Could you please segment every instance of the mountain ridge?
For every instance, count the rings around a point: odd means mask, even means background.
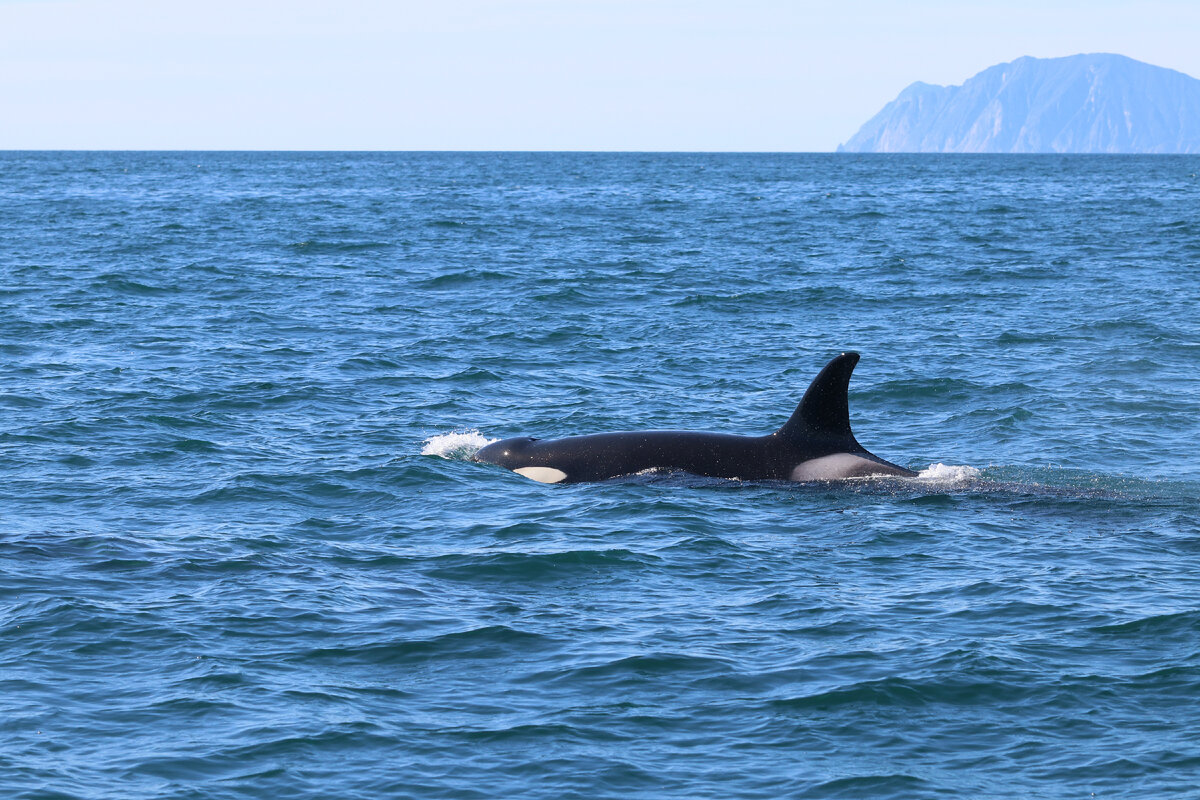
[[[1108,153],[1200,153],[1200,81],[1183,73],[1115,54],[1097,53],[1044,59],[1026,56],[987,68],[957,86],[941,86],[918,81],[910,84],[837,150],[844,152]]]

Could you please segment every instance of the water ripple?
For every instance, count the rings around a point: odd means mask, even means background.
[[[0,153],[0,699],[0,796],[22,798],[653,798],[1194,797],[1200,618],[1200,469],[1187,447],[1199,439],[1196,158],[882,157],[750,154]],[[874,452],[922,471],[919,479],[797,485],[650,474],[593,485],[545,486],[468,459],[495,438],[664,427],[764,434],[782,424],[825,359],[848,348],[864,354],[849,390],[855,435]]]

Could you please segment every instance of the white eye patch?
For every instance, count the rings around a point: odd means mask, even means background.
[[[565,472],[553,468],[532,466],[515,469],[514,472],[535,481],[546,483],[556,483],[562,481],[567,477]]]

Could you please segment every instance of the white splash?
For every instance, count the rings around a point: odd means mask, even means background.
[[[919,472],[917,479],[940,483],[957,483],[979,478],[982,473],[978,468],[962,465],[948,465],[941,463],[932,464],[926,469]]]
[[[487,445],[498,440],[488,438],[476,430],[461,431],[432,436],[425,441],[421,454],[438,456],[449,459],[466,460],[471,458],[478,450]]]

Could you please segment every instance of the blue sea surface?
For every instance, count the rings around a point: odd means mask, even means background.
[[[0,797],[26,799],[251,798],[1166,798],[1200,795],[1200,157],[425,153],[7,153],[0,154]],[[921,479],[820,484],[752,483],[663,474],[576,485],[544,485],[468,457],[488,439],[662,428],[765,434],[782,424],[821,365],[847,349],[863,354],[850,387],[851,419],[859,442],[881,457],[923,472]]]

